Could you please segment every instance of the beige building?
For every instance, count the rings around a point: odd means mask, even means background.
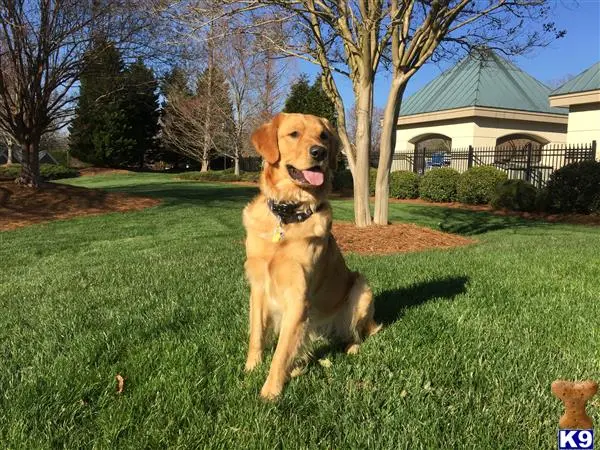
[[[598,145],[600,141],[600,61],[586,70],[551,93],[550,98],[550,105],[554,107],[569,107],[568,121],[567,143],[572,144],[588,143],[595,140]],[[596,151],[596,158],[600,156]]]
[[[509,145],[524,147],[529,142],[539,147],[548,144],[564,144],[567,139],[568,109],[549,106],[548,101],[550,89],[506,60],[489,50],[481,54],[472,54],[435,79],[403,103],[397,127],[396,144],[396,156],[392,170],[415,170],[414,161],[408,156],[416,150],[431,149],[451,151],[473,147],[494,147]],[[451,167],[461,162],[453,160],[448,163]]]

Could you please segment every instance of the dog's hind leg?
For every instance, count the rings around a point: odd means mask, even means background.
[[[345,351],[349,354],[354,354],[358,352],[359,346],[365,338],[373,335],[381,329],[381,325],[374,322],[374,304],[372,292],[363,276],[358,275],[350,290],[345,308],[336,321],[336,331],[338,335],[346,345]]]

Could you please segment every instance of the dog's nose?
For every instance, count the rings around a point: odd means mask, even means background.
[[[311,155],[316,161],[320,161],[324,160],[327,154],[327,150],[325,147],[319,146],[312,146],[309,151]]]

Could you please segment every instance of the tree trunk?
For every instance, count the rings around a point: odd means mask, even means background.
[[[381,225],[388,225],[389,221],[389,176],[391,169],[396,140],[396,126],[398,119],[402,96],[406,86],[406,82],[402,79],[398,78],[394,78],[391,85],[384,112],[380,149],[379,162],[377,173],[375,197],[375,204],[374,223]]]
[[[7,165],[11,165],[13,162],[13,145],[11,141],[7,142]]]
[[[209,161],[207,157],[205,156],[203,156],[201,163],[201,172],[207,172],[209,167]]]
[[[33,141],[26,141],[22,146],[22,150],[21,173],[19,177],[15,179],[15,183],[24,185],[36,188],[40,186],[39,161],[39,138],[31,140]]]
[[[240,174],[240,159],[238,154],[237,153],[234,157],[234,174],[237,176],[241,175]]]
[[[363,84],[356,93],[357,111],[356,152],[356,156],[355,169],[353,174],[354,188],[354,200],[355,220],[357,227],[363,227],[368,226],[372,223],[369,205],[369,157],[371,142],[371,124],[372,102],[372,83],[370,89],[368,85]]]

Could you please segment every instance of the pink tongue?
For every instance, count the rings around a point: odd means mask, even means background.
[[[302,173],[305,179],[312,185],[319,186],[323,184],[324,180],[324,175],[323,173],[319,171],[303,170]]]

